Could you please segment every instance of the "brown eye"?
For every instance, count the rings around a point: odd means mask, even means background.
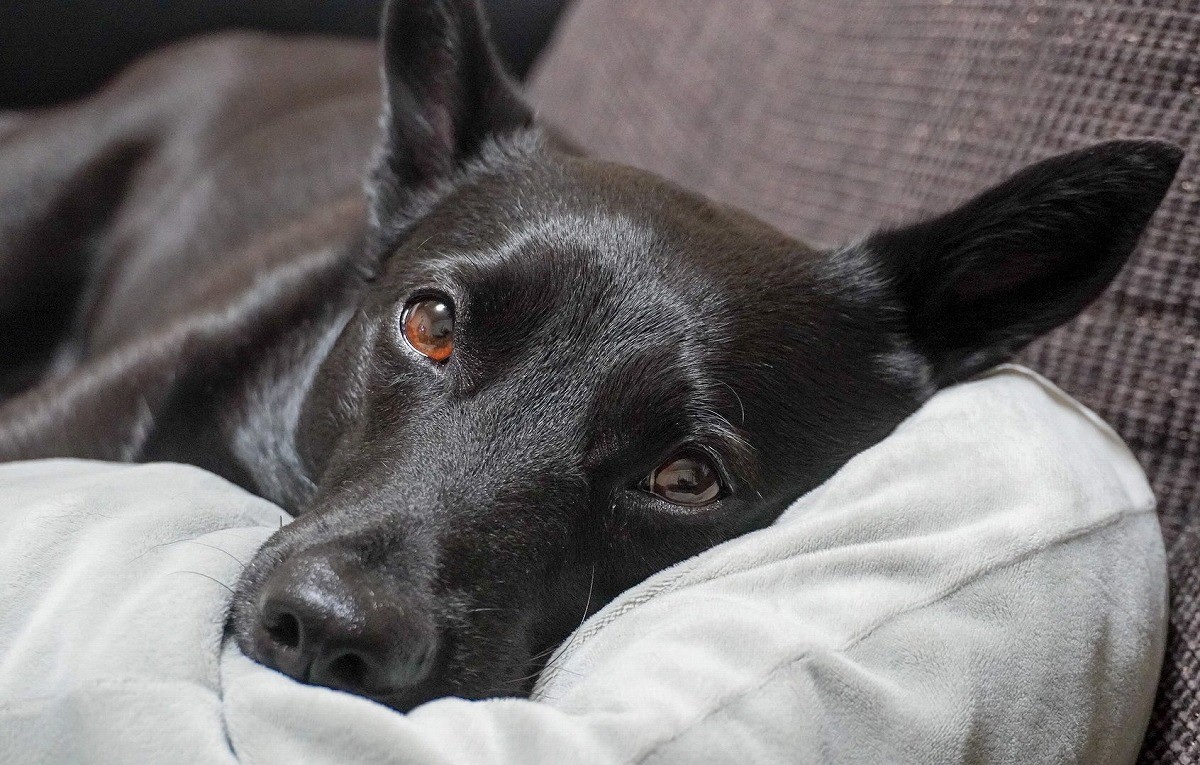
[[[689,506],[707,505],[717,499],[721,492],[721,483],[720,476],[711,459],[699,450],[686,450],[676,454],[651,473],[648,479],[647,486],[651,493],[675,504]]]
[[[453,351],[454,318],[452,310],[448,303],[437,299],[427,299],[413,303],[405,310],[402,320],[403,333],[406,340],[415,350],[434,361],[442,362],[448,359]]]

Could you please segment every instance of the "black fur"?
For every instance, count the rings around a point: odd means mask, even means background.
[[[1117,273],[1168,187],[1181,157],[1178,149],[1153,141],[1117,141],[1039,163],[946,215],[830,251],[812,250],[738,211],[713,204],[646,173],[561,152],[536,125],[494,57],[474,0],[393,2],[384,27],[386,119],[370,182],[371,205],[345,225],[316,225],[330,199],[301,216],[290,209],[307,176],[293,164],[309,137],[288,132],[276,166],[220,187],[228,192],[263,184],[230,221],[264,228],[302,218],[307,236],[291,255],[225,246],[221,226],[204,226],[204,253],[222,253],[231,275],[215,282],[190,247],[141,247],[184,207],[114,225],[134,245],[59,246],[52,258],[91,280],[72,329],[44,329],[35,352],[0,370],[19,394],[0,409],[0,459],[60,455],[187,461],[212,469],[299,514],[263,547],[241,577],[230,618],[230,634],[249,655],[298,677],[368,695],[402,710],[443,694],[477,697],[526,693],[547,655],[581,620],[640,579],[713,545],[769,523],[789,504],[888,433],[939,388],[994,364],[1087,306]],[[645,491],[646,476],[683,444],[712,454],[726,486],[722,497],[702,509],[676,506]],[[450,299],[456,316],[455,353],[437,365],[405,343],[398,329],[405,307],[426,295]],[[21,233],[44,228],[60,208],[48,204],[0,214],[0,267],[29,276],[34,259],[50,257]],[[124,204],[145,183],[176,171],[81,175],[88,162],[64,154],[62,177],[82,178]],[[194,145],[196,130],[161,136],[144,127],[133,156],[161,163]],[[0,308],[23,326],[39,326],[28,304],[6,290]],[[320,667],[297,645],[320,641],[330,660]],[[287,612],[276,596],[302,600],[321,613]],[[230,116],[185,112],[210,131]],[[48,198],[69,186],[38,176]],[[144,298],[157,293],[179,303],[166,308]],[[37,384],[19,383],[41,362]]]

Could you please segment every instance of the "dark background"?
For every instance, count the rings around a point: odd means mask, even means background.
[[[102,83],[140,54],[177,39],[226,29],[256,30],[297,34],[330,34],[374,38],[378,31],[382,0],[0,0],[0,110],[44,106],[83,95]],[[514,73],[522,77],[549,36],[564,0],[484,0],[498,45]]]

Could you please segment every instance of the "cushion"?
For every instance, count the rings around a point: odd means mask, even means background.
[[[1166,627],[1164,550],[1146,478],[1126,447],[1097,417],[1044,380],[1021,368],[1007,367],[939,394],[879,445],[855,457],[835,477],[793,504],[773,526],[731,541],[646,580],[588,619],[553,658],[530,700],[437,700],[403,716],[362,698],[301,684],[246,659],[221,639],[229,588],[255,547],[288,518],[274,506],[194,467],[47,460],[0,467],[0,763],[55,762],[339,763],[784,762],[904,763],[1133,762],[1151,708]]]
[[[594,155],[640,165],[725,202],[746,208],[794,235],[828,245],[853,238],[881,223],[902,221],[951,206],[1029,162],[1106,138],[1144,136],[1172,140],[1188,151],[1175,183],[1140,248],[1113,288],[1080,319],[1032,347],[1021,357],[1111,422],[1140,459],[1157,494],[1171,561],[1174,596],[1169,656],[1145,762],[1200,763],[1200,418],[1200,57],[1200,6],[1193,0],[971,0],[708,0],[701,14],[691,0],[576,0],[534,79],[532,94],[542,115]]]

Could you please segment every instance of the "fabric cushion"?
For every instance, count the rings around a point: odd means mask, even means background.
[[[792,234],[818,243],[837,244],[885,222],[901,221],[949,207],[1029,162],[1106,138],[1144,136],[1173,140],[1188,151],[1176,181],[1137,255],[1105,297],[1076,322],[1035,345],[1022,358],[1112,422],[1144,464],[1156,492],[1169,549],[1174,592],[1171,643],[1159,703],[1144,762],[1200,763],[1200,496],[1200,146],[1200,10],[1194,0],[839,0],[708,0],[701,11],[689,0],[577,0],[534,78],[532,94],[543,116],[594,155],[640,165],[723,201],[746,208]]]
[[[1121,440],[1094,415],[1030,372],[1012,366],[939,394],[884,442],[856,457],[831,480],[790,507],[776,524],[698,555],[627,592],[584,623],[552,660],[531,700],[438,700],[402,716],[361,698],[298,683],[252,662],[221,641],[225,610],[241,563],[286,518],[279,509],[193,467],[53,461],[0,465],[0,762],[394,763],[729,762],[1133,762],[1151,708],[1166,620],[1164,551],[1146,478]]]

